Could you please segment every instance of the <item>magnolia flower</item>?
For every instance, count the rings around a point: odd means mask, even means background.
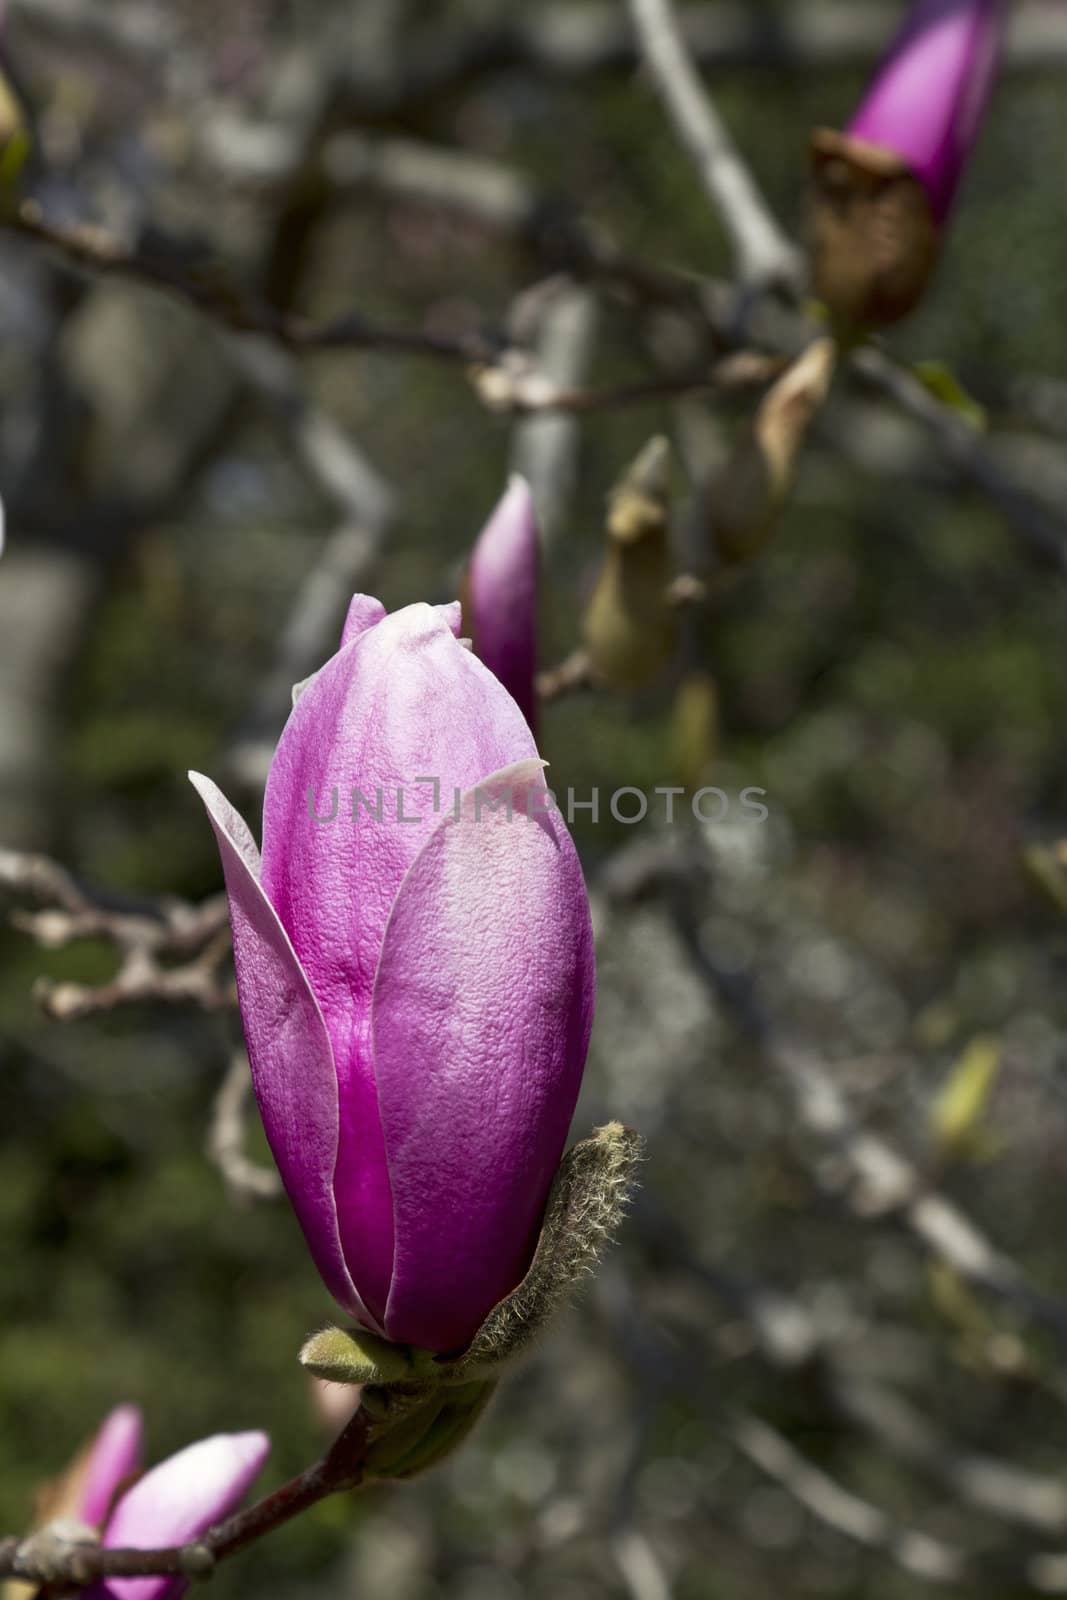
[[[437,1352],[459,1350],[527,1270],[577,1096],[593,1013],[594,967],[588,906],[577,853],[547,790],[530,730],[515,702],[485,665],[457,641],[461,608],[412,605],[388,617],[377,600],[355,597],[337,654],[301,689],[273,759],[265,793],[262,861],[247,827],[210,780],[191,773],[216,831],[229,895],[239,997],[256,1092],[269,1142],[316,1265],[337,1302],[373,1333]]]
[[[531,490],[525,479],[515,475],[474,546],[462,593],[463,625],[472,638],[474,650],[514,698],[530,726],[536,727],[535,676],[537,647],[538,532]]]
[[[1009,0],[917,0],[844,133],[820,128],[812,137],[817,188],[814,246],[815,289],[841,322],[875,325],[893,322],[918,305],[937,259],[943,227],[977,136],[994,83],[1009,15]]]
[[[107,1418],[90,1445],[65,1476],[47,1507],[49,1519],[64,1516],[99,1530],[103,1548],[161,1549],[196,1539],[236,1508],[264,1463],[271,1444],[264,1433],[218,1434],[187,1447],[139,1478],[143,1425],[140,1409],[127,1405],[118,1407]],[[89,1600],[174,1600],[188,1589],[187,1579],[163,1576],[99,1580],[88,1592]]]

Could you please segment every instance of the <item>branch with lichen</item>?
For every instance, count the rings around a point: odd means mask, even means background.
[[[101,940],[113,946],[118,956],[118,970],[105,983],[93,985],[39,978],[34,988],[35,998],[49,1016],[65,1022],[134,1002],[194,1003],[206,1010],[230,1009],[236,1002],[229,966],[231,947],[226,896],[212,896],[197,905],[171,896],[131,910],[83,886],[65,867],[47,856],[0,849],[0,894],[30,905],[18,905],[9,912],[10,923],[45,949],[60,949],[85,939]]]

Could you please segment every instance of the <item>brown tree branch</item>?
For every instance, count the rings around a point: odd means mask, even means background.
[[[37,202],[28,199],[0,216],[0,225],[55,252],[65,265],[98,276],[113,276],[162,290],[189,304],[231,332],[262,335],[295,352],[347,349],[371,349],[397,354],[413,354],[465,365],[492,363],[500,351],[496,342],[479,334],[448,335],[372,324],[355,312],[320,323],[272,309],[232,282],[216,262],[185,263],[173,259],[171,255],[130,248],[96,225],[64,224],[46,218]]]
[[[354,314],[319,323],[280,313],[237,290],[214,263],[186,266],[169,253],[164,257],[131,250],[94,227],[61,225],[44,219],[34,201],[0,217],[0,225],[53,249],[66,264],[80,271],[114,275],[176,295],[231,332],[261,335],[296,353],[354,348],[420,356],[465,367],[486,403],[501,411],[594,411],[717,387],[723,374],[688,371],[603,391],[566,389],[533,372],[503,335],[481,331],[452,335],[375,325]],[[981,437],[913,377],[872,346],[855,353],[850,366],[857,377],[928,428],[940,451],[956,472],[995,502],[1036,559],[1067,571],[1067,535],[1057,516],[996,462]],[[612,284],[637,304],[670,308],[696,321],[721,355],[737,354],[736,294],[729,286],[627,255],[597,229],[573,219],[538,235],[541,249],[577,274]],[[752,318],[757,340],[771,362],[800,348],[810,331],[800,318],[771,309]]]
[[[740,282],[745,289],[798,288],[803,274],[803,257],[776,222],[698,74],[670,0],[629,0],[629,7],[644,58],[679,139],[696,168],[730,238]]]
[[[61,949],[81,939],[100,939],[114,946],[120,958],[117,972],[104,984],[90,985],[39,978],[34,996],[52,1018],[68,1021],[133,1001],[192,1002],[210,1011],[235,1005],[235,992],[227,971],[231,948],[226,896],[217,894],[196,905],[171,897],[160,898],[147,909],[127,909],[87,890],[60,864],[45,856],[0,849],[0,892],[39,903],[33,909],[13,908],[10,923],[46,949]]]

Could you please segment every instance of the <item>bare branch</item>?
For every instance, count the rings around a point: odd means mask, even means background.
[[[738,276],[746,290],[781,286],[794,291],[802,278],[802,256],[777,225],[696,71],[669,0],[629,0],[630,11],[647,64],[678,136],[698,170],[707,193],[719,213],[729,235],[735,254]]]
[[[556,667],[539,673],[536,682],[536,690],[541,703],[550,703],[569,694],[590,688],[592,684],[590,662],[587,652],[583,649],[575,652]]]
[[[119,970],[105,984],[93,985],[38,979],[33,992],[45,1011],[56,1020],[68,1021],[131,1002],[153,1000],[171,1003],[194,1003],[209,1011],[235,1005],[235,990],[227,971],[231,950],[226,896],[214,896],[196,905],[170,896],[132,910],[114,903],[115,898],[91,894],[62,865],[44,856],[0,849],[0,888],[15,898],[44,902],[35,909],[13,909],[10,922],[46,949],[61,949],[79,940],[93,938],[112,944],[119,953]]]
[[[782,1434],[761,1419],[748,1415],[735,1419],[731,1429],[733,1441],[743,1455],[778,1484],[824,1526],[865,1547],[885,1554],[902,1570],[927,1583],[952,1587],[967,1582],[972,1588],[988,1585],[999,1594],[1007,1587],[1021,1586],[1042,1594],[1067,1594],[1067,1556],[1057,1551],[1012,1556],[976,1555],[917,1529],[900,1525],[880,1508],[856,1495],[808,1460]]]
[[[697,973],[756,1045],[789,1094],[801,1127],[844,1159],[853,1183],[850,1200],[854,1214],[866,1219],[890,1218],[908,1229],[927,1251],[971,1286],[999,1300],[1026,1319],[1048,1329],[1057,1339],[1062,1354],[1067,1354],[1067,1305],[1030,1283],[1020,1266],[1002,1251],[959,1208],[930,1185],[917,1167],[883,1138],[864,1129],[853,1116],[831,1073],[805,1048],[782,1034],[767,1016],[748,978],[722,970],[706,951],[696,893],[707,877],[703,857],[690,852],[662,860],[660,884],[669,901],[676,928]]]
[[[240,1198],[257,1200],[278,1198],[283,1192],[280,1177],[276,1170],[254,1163],[245,1152],[245,1113],[252,1085],[247,1056],[243,1050],[234,1054],[217,1094],[206,1145],[208,1158],[217,1166],[232,1193]]]
[[[279,408],[304,413],[290,416],[303,454],[317,452],[317,474],[330,469],[324,451],[337,458],[336,441],[327,440],[321,417],[312,422],[305,402],[294,403],[295,382],[281,379],[277,363],[288,353],[303,354],[332,350],[371,350],[390,355],[409,355],[466,366],[478,397],[491,411],[513,415],[582,414],[671,399],[689,393],[742,387],[767,381],[777,358],[740,351],[716,370],[695,369],[602,389],[578,388],[571,366],[580,343],[568,328],[568,363],[563,368],[548,349],[542,366],[523,351],[508,346],[503,337],[477,332],[452,336],[371,324],[355,313],[318,324],[274,310],[240,291],[215,262],[185,263],[171,256],[129,248],[99,227],[45,221],[34,202],[27,202],[12,216],[0,216],[0,224],[42,244],[74,270],[98,276],[114,276],[173,295],[231,334],[258,337],[264,342],[245,351],[234,339],[231,352],[248,380]],[[682,276],[644,268],[577,226],[552,244],[582,272],[613,279],[644,296],[660,299],[694,298],[692,285]],[[448,206],[447,192],[438,202]]]
[[[994,459],[980,433],[930,392],[912,373],[894,363],[888,355],[871,345],[853,353],[851,369],[864,383],[889,397],[900,409],[926,426],[932,433],[937,446],[958,472],[997,505],[1040,560],[1067,573],[1067,538],[1061,525]]]
[[[919,1531],[898,1526],[888,1514],[854,1494],[812,1464],[793,1447],[783,1435],[758,1418],[749,1415],[736,1420],[732,1430],[735,1446],[821,1522],[852,1541],[886,1554],[904,1571],[925,1581],[942,1585],[955,1585],[972,1576],[970,1560],[964,1551]]]
[[[597,407],[577,388],[592,362],[599,318],[597,301],[587,286],[564,279],[548,285],[549,292],[541,299],[537,343],[537,362],[544,374],[544,398],[569,396],[572,402],[567,411],[591,410]],[[571,415],[533,415],[514,429],[511,454],[513,467],[529,480],[537,510],[543,548],[549,547],[559,530],[575,486],[580,427]],[[531,411],[563,410],[543,405],[525,408]]]
[[[207,315],[231,332],[264,335],[295,352],[347,349],[379,350],[395,354],[413,354],[465,365],[494,362],[499,346],[479,333],[451,335],[374,325],[355,312],[324,323],[314,323],[263,304],[225,277],[215,261],[190,264],[174,260],[171,256],[130,248],[100,228],[84,224],[68,225],[46,219],[36,201],[26,200],[12,212],[0,215],[0,226],[51,249],[69,267],[98,276],[113,276],[168,292]]]

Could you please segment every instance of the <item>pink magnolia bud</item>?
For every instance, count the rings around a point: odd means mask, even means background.
[[[131,1405],[123,1405],[114,1409],[105,1420],[88,1449],[80,1474],[76,1513],[78,1519],[93,1527],[102,1526],[110,1510],[117,1491],[140,1472],[143,1431],[143,1418],[140,1409]]]
[[[1008,18],[1008,0],[917,0],[847,130],[849,136],[892,153],[918,178],[927,193],[936,222],[944,223],[981,125],[994,83]]]
[[[35,1527],[40,1528],[56,1522],[72,1522],[96,1529],[102,1527],[120,1491],[140,1473],[143,1424],[141,1411],[133,1405],[121,1405],[110,1413],[92,1439],[56,1478],[40,1487],[35,1497]]]
[[[318,1270],[337,1301],[366,1328],[390,1340],[444,1353],[465,1347],[491,1308],[515,1287],[528,1267],[576,1101],[593,1016],[594,968],[588,902],[573,842],[550,800],[531,732],[518,706],[486,665],[457,641],[461,608],[412,605],[388,617],[377,600],[355,597],[339,650],[301,691],[275,753],[265,793],[262,862],[248,829],[210,780],[191,773],[217,834],[229,895],[240,1006],[265,1131]]]
[[[265,1462],[271,1446],[266,1434],[256,1431],[236,1434],[217,1434],[185,1448],[151,1470],[120,1497],[101,1531],[104,1549],[143,1549],[164,1548],[196,1540],[236,1509]],[[176,1600],[189,1588],[186,1578],[159,1576],[102,1580],[89,1591],[89,1600]]]
[[[937,260],[942,230],[976,138],[994,84],[1009,14],[1008,0],[917,0],[845,132],[817,129],[812,142],[816,190],[813,249],[815,288],[840,324],[877,327],[897,320],[918,305]]]
[[[531,490],[524,478],[515,475],[474,545],[462,593],[463,627],[471,635],[474,650],[514,698],[532,729],[536,726],[536,699],[534,685],[537,658],[538,532]]]

